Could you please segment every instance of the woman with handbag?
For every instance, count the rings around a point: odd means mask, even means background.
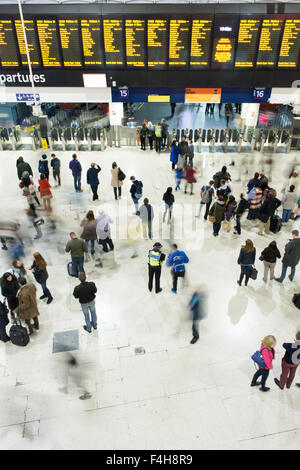
[[[221,227],[221,223],[224,219],[225,215],[225,200],[223,196],[218,196],[215,202],[209,212],[209,219],[213,224],[213,234],[216,238],[219,234],[219,232]]]
[[[232,218],[234,213],[237,206],[237,204],[234,196],[230,195],[226,204],[225,217],[225,221],[223,225],[224,230],[228,232],[229,233],[231,229],[231,225],[230,221]]]
[[[275,268],[276,260],[281,258],[281,255],[277,247],[276,241],[273,241],[263,250],[259,259],[264,262],[264,275],[263,280],[266,284],[268,276],[268,272],[270,271],[270,280],[274,280],[274,272]]]
[[[263,364],[259,368],[254,375],[251,382],[251,387],[261,385],[259,391],[266,392],[271,389],[265,386],[267,379],[269,375],[269,371],[273,369],[273,365],[272,362],[275,358],[275,347],[277,343],[276,338],[272,335],[267,335],[263,340],[260,348],[260,352],[263,357]],[[257,382],[258,377],[262,377],[261,382]]]
[[[121,199],[121,192],[123,183],[119,178],[119,168],[116,162],[113,162],[112,165],[111,173],[112,177],[111,181],[111,185],[113,188],[114,192],[115,200],[119,199],[117,198]]]
[[[52,302],[53,298],[49,290],[46,285],[47,279],[48,279],[47,264],[45,260],[39,252],[35,252],[34,254],[33,252],[33,263],[30,269],[32,272],[35,278],[36,282],[38,282],[41,286],[43,291],[43,295],[39,299],[43,299],[47,298],[47,304],[50,304]]]
[[[252,241],[248,239],[247,239],[244,246],[242,246],[237,262],[241,267],[241,271],[240,278],[237,282],[241,287],[244,276],[246,277],[245,280],[245,286],[247,286],[251,273],[253,264],[255,263],[256,251]]]
[[[14,315],[13,313],[15,309],[18,305],[17,295],[19,288],[18,280],[17,277],[10,272],[7,272],[3,274],[1,281],[1,293],[7,300],[8,306],[11,313],[12,319],[14,319]]]

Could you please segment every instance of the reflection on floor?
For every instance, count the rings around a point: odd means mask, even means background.
[[[291,302],[293,294],[299,291],[299,271],[293,283],[287,279],[282,286],[270,281],[266,285],[262,280],[262,263],[257,260],[258,280],[249,282],[249,287],[239,287],[236,282],[239,274],[237,259],[241,244],[249,237],[254,241],[258,253],[275,238],[281,252],[290,236],[291,223],[276,235],[257,237],[257,224],[242,219],[242,237],[222,231],[219,238],[212,237],[212,224],[194,218],[199,202],[199,190],[224,163],[230,164],[232,154],[195,154],[195,165],[199,170],[193,196],[179,192],[175,193],[174,226],[162,225],[162,196],[167,186],[175,184],[168,153],[159,155],[138,149],[114,148],[102,153],[83,152],[78,155],[84,170],[82,194],[73,193],[72,178],[68,165],[72,152],[57,153],[62,163],[62,188],[53,188],[57,232],[51,233],[43,226],[44,238],[26,245],[25,267],[30,267],[33,251],[40,251],[48,261],[49,274],[48,284],[55,300],[49,305],[39,300],[40,330],[34,333],[28,346],[22,349],[9,343],[0,343],[0,449],[8,449],[144,449],[249,449],[294,449],[299,447],[300,429],[299,389],[294,386],[282,393],[273,382],[273,377],[279,376],[283,341],[291,341],[296,330],[300,328],[299,312]],[[103,256],[103,268],[96,267],[92,258],[85,263],[87,276],[97,284],[98,330],[89,334],[82,329],[83,316],[79,305],[72,295],[76,280],[68,276],[66,267],[69,257],[63,250],[71,230],[81,234],[80,221],[89,208],[97,211],[100,206],[108,211],[115,220],[113,231],[116,250]],[[134,242],[126,239],[127,221],[134,226],[133,206],[129,194],[129,178],[132,174],[144,182],[144,194],[154,206],[156,223],[153,239],[162,241],[164,253],[168,253],[171,240],[175,240],[190,258],[185,289],[180,284],[177,296],[171,293],[171,278],[168,268],[163,267],[162,280],[163,292],[158,295],[147,292],[147,251],[153,246],[151,241]],[[238,196],[255,170],[265,169],[279,195],[296,155],[276,154],[271,167],[269,155],[234,154],[235,166],[228,167],[233,179],[234,194]],[[27,204],[18,185],[15,166],[16,154],[3,151],[0,155],[1,170],[0,181],[1,211],[5,216],[22,218],[22,229],[32,238],[34,231],[22,214]],[[266,334],[274,334],[278,340],[275,368],[269,379],[270,391],[267,395],[249,387],[254,368],[250,358]],[[191,346],[191,322],[188,316],[187,305],[192,289],[200,283],[207,285],[207,318],[200,324],[200,341]],[[64,353],[52,353],[53,335],[71,330],[79,331],[79,350],[72,352],[74,360]],[[101,164],[99,202],[93,202],[85,177],[89,164],[94,161]],[[117,161],[126,175],[122,200],[114,202],[110,170],[113,161]],[[37,174],[37,164],[40,154],[28,151],[22,154]],[[8,269],[9,263],[6,253],[0,250],[2,273]],[[140,257],[130,259],[136,244]],[[136,354],[136,348],[144,348],[146,354]],[[282,266],[278,261],[276,275]]]

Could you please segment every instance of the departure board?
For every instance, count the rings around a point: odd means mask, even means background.
[[[85,66],[99,66],[104,64],[104,55],[102,34],[101,21],[98,17],[93,19],[81,19],[81,30],[83,51],[84,63]]]
[[[190,51],[190,67],[193,69],[205,69],[209,68],[210,63],[211,49],[211,39],[213,18],[212,16],[204,17],[192,20],[191,42]]]
[[[28,48],[30,56],[30,61],[33,68],[39,67],[41,65],[40,60],[38,49],[38,45],[37,41],[36,36],[35,24],[33,19],[29,20],[24,20]],[[24,37],[23,31],[22,24],[20,20],[15,20],[15,26],[21,59],[22,65],[28,65],[25,42]]]
[[[283,67],[288,68],[296,68],[297,66],[299,56],[300,44],[300,14],[298,18],[286,19],[280,48],[278,64],[278,69]]]
[[[255,66],[257,46],[259,37],[260,26],[261,20],[258,18],[248,17],[246,18],[241,18],[240,20],[238,37],[236,54],[235,63],[235,67],[242,68],[252,68]]]
[[[185,67],[188,65],[189,53],[189,48],[190,20],[186,19],[170,19],[169,26],[169,66],[174,67]]]
[[[59,19],[59,30],[63,61],[63,65],[67,67],[78,67],[82,66],[81,53],[80,37],[79,26],[79,21],[76,19]]]
[[[107,66],[114,67],[125,67],[124,55],[124,51],[123,26],[123,19],[104,19],[103,22],[104,44],[105,50],[105,62]]]
[[[125,24],[126,51],[126,62],[128,68],[136,68],[145,67],[146,63],[145,40],[145,19],[126,19]]]
[[[232,69],[234,62],[235,44],[237,33],[237,17],[233,17],[230,15],[216,15],[215,19],[214,28],[214,35],[212,57],[212,68],[217,69]]]
[[[0,20],[0,55],[1,63],[2,67],[19,67],[19,59],[17,50],[17,46],[15,38],[13,24],[12,20]]]
[[[61,67],[62,63],[60,57],[58,37],[56,19],[37,19],[37,27],[43,64],[44,67]]]
[[[276,14],[276,16],[263,19],[257,57],[257,62],[256,64],[257,68],[276,68],[277,62],[278,49],[280,40],[281,32],[283,24],[283,18]]]
[[[148,54],[148,67],[155,69],[162,69],[166,68],[167,62],[168,40],[168,19],[148,19],[148,30],[147,34]]]

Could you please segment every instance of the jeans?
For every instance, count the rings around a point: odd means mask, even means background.
[[[200,202],[198,216],[196,216],[200,218],[201,213],[204,206],[205,204],[206,208],[204,218],[206,221],[208,216],[210,206],[211,204],[211,202],[206,203],[202,202]]]
[[[49,290],[46,285],[46,281],[44,282],[42,282],[40,283],[43,291],[43,294],[47,296],[48,298],[52,298],[52,296]]]
[[[288,266],[282,265],[282,272],[280,278],[278,279],[281,283],[284,280],[286,275]],[[291,267],[291,273],[289,277],[290,280],[292,281],[295,275],[296,267],[294,266],[295,267]]]
[[[81,189],[81,174],[76,176],[73,175],[74,181],[74,187],[76,192],[80,191]]]
[[[214,235],[218,235],[221,227],[221,223],[215,222],[213,224],[213,233]]]
[[[138,199],[134,197],[132,197],[133,202],[135,207],[136,213],[138,213],[139,205]]]
[[[84,262],[84,257],[76,258],[72,257],[72,263],[73,271],[76,277],[78,278],[79,272],[84,272],[84,266],[83,268]]]
[[[175,190],[176,192],[179,188],[180,190],[181,178],[177,178],[179,179],[176,179],[176,185]]]
[[[269,371],[268,369],[264,369],[260,368],[254,375],[252,381],[253,384],[257,382],[257,379],[261,376],[262,376],[261,385],[262,388],[264,388],[266,383],[266,381],[269,375]]]
[[[85,242],[87,246],[88,248],[89,246],[89,242],[91,245],[91,253],[93,254],[95,251],[95,240],[85,240]]]
[[[92,329],[92,327],[97,330],[97,317],[96,313],[95,300],[92,301],[87,303],[82,303],[81,305],[82,311],[84,315],[87,329],[90,333]]]
[[[290,217],[292,211],[290,210],[283,209],[282,218],[282,223],[287,223],[289,221]]]
[[[199,339],[199,321],[195,319],[193,319],[192,326],[192,331],[193,337]]]

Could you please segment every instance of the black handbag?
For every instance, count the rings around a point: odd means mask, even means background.
[[[258,272],[254,266],[253,266],[250,273],[250,278],[254,280],[258,279],[257,278]]]

